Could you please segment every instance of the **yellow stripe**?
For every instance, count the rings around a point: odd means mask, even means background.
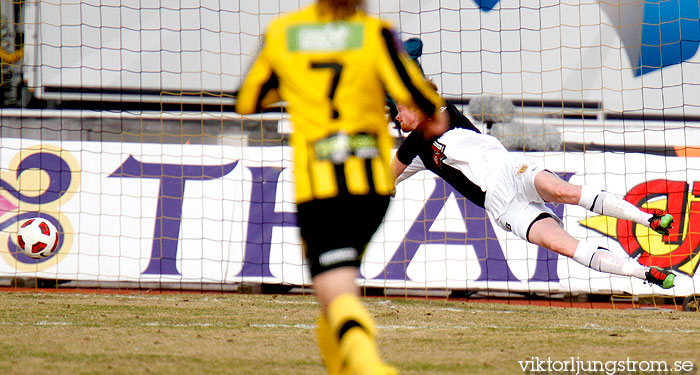
[[[365,195],[369,193],[368,177],[366,171],[365,164],[365,160],[354,157],[350,157],[345,164],[345,169],[346,181],[349,193],[360,195]]]
[[[313,191],[315,198],[323,199],[333,197],[337,195],[338,191],[333,164],[329,161],[312,161],[311,164]]]
[[[391,193],[394,187],[393,181],[390,175],[386,164],[380,158],[376,158],[372,160],[372,168],[374,175],[374,181],[375,189],[377,193],[383,195],[387,195]]]

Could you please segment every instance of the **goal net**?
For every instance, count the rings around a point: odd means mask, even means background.
[[[37,279],[79,285],[230,290],[243,283],[295,286],[311,285],[296,225],[289,143],[291,128],[283,104],[263,114],[243,117],[233,112],[236,90],[259,45],[268,22],[305,6],[311,1],[102,1],[40,1],[2,4],[3,87],[7,104],[0,112],[0,230],[0,276],[5,283]],[[676,288],[663,291],[632,278],[598,273],[501,230],[485,213],[436,176],[423,172],[400,184],[385,221],[366,251],[359,284],[399,293],[467,293],[567,295],[606,294],[684,296],[698,293],[700,281],[695,275],[700,255],[700,121],[700,17],[697,3],[683,0],[611,2],[595,1],[507,1],[369,0],[367,11],[394,22],[402,40],[418,39],[423,43],[419,63],[447,100],[455,104],[483,130],[499,138],[511,151],[524,153],[570,182],[603,188],[644,209],[669,211],[677,220],[671,235],[662,237],[640,226],[594,214],[576,206],[551,206],[573,236],[599,244],[632,261],[671,269],[680,276]],[[16,242],[16,229],[26,219],[38,216],[50,218],[59,227],[60,245],[54,256],[38,260],[23,255]]]

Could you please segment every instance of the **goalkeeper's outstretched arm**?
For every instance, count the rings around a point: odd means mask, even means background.
[[[409,165],[403,163],[395,156],[392,160],[391,165],[392,175],[395,181],[395,185],[397,185],[403,181],[409,178],[418,172],[422,171],[426,169],[420,157],[416,157]]]

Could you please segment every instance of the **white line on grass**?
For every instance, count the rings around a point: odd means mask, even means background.
[[[309,301],[289,300],[280,300],[274,299],[276,300],[271,300],[265,301],[269,303],[284,304],[303,304],[315,305],[319,304],[315,301]]]

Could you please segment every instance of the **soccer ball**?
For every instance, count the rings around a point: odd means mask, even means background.
[[[32,258],[43,258],[51,256],[56,250],[58,243],[58,232],[56,228],[52,223],[45,219],[36,217],[26,220],[20,227],[17,233],[17,241],[21,250],[28,256]]]

